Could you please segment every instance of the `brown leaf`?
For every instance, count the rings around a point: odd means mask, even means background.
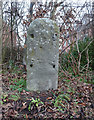
[[[85,106],[87,105],[84,103],[78,103],[78,105]]]
[[[47,112],[53,112],[53,110],[51,108],[47,108]]]
[[[53,97],[48,97],[47,100],[51,100],[52,98]]]
[[[28,119],[28,115],[26,113],[26,119]]]
[[[21,111],[26,108],[27,108],[26,102],[21,104],[23,104],[23,106],[21,107]]]

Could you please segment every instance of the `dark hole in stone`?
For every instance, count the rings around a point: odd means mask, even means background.
[[[53,65],[53,68],[55,68],[55,65]]]
[[[42,48],[42,46],[39,47]]]
[[[30,64],[30,67],[33,67],[33,64]]]
[[[55,33],[55,36],[57,36],[57,33]]]
[[[30,34],[31,38],[34,38],[34,34]]]
[[[55,41],[55,37],[53,35],[52,39],[53,37],[53,41]]]
[[[54,42],[57,36],[58,36],[56,32],[52,37],[53,39]]]

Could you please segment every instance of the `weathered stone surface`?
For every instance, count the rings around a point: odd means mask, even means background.
[[[55,21],[53,21],[47,18],[39,18],[35,20],[30,24],[28,31],[27,48],[27,89],[37,91],[35,90],[40,90],[40,91],[44,90],[53,89],[51,88],[56,89],[58,84],[58,66],[59,48],[59,29]]]

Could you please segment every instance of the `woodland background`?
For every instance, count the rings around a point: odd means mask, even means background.
[[[0,102],[3,106],[3,119],[16,119],[18,114],[18,119],[30,119],[28,118],[40,119],[44,118],[49,119],[68,119],[75,118],[73,119],[79,118],[80,120],[87,119],[93,119],[94,113],[93,114],[94,104],[94,46],[94,2],[86,2],[80,5],[69,3],[68,4],[66,0],[61,2],[51,2],[53,1],[43,3],[41,2],[33,2],[29,5],[28,3],[24,2],[3,2],[2,7],[2,23],[3,27],[2,32],[2,73],[2,86],[4,94],[2,96],[2,101]],[[35,92],[31,92],[26,89],[26,65],[23,60],[25,54],[27,35],[27,31],[28,27],[33,20],[37,18],[44,18],[44,17],[52,19],[57,22],[60,29],[59,54],[59,69],[58,76],[59,74],[58,83],[58,88],[56,91],[50,90],[46,92],[39,93]],[[24,96],[29,99],[24,99],[23,95]],[[30,7],[31,4],[31,9]]]

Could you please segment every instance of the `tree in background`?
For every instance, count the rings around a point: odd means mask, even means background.
[[[20,59],[20,48],[23,46],[21,45],[23,42],[22,36],[25,31],[26,31],[26,27],[23,25],[23,21],[25,16],[24,10],[25,6],[25,3],[24,2],[18,3],[20,2],[3,2],[3,24],[4,22],[3,27],[3,51],[4,59],[5,59],[5,55],[6,57],[6,59],[9,58],[8,61],[10,59],[14,60],[13,59],[19,60],[17,59]],[[9,51],[8,55],[6,52],[8,48],[8,53]],[[16,57],[16,58],[13,57],[17,56]],[[7,60],[4,60],[6,62]],[[17,55],[14,55],[15,54]]]
[[[71,3],[67,3],[66,0],[62,1],[63,2],[55,1],[56,2],[48,1],[50,2],[46,1],[44,4],[41,2],[36,2],[33,0],[32,0],[28,10],[29,13],[25,14],[22,13],[24,13],[24,9],[17,3],[15,3],[15,4],[11,10],[8,8],[5,13],[8,13],[8,16],[6,17],[7,21],[8,24],[9,22],[10,28],[12,25],[11,31],[16,31],[18,44],[18,48],[20,48],[21,44],[22,43],[20,42],[25,40],[24,48],[26,48],[27,32],[25,31],[29,28],[28,27],[33,20],[39,18],[49,18],[56,21],[57,22],[59,27],[60,27],[60,65],[61,69],[66,76],[70,75],[70,72],[73,72],[74,76],[75,75],[79,74],[82,70],[83,69],[82,67],[83,65],[87,67],[87,69],[86,69],[87,71],[91,63],[90,61],[91,58],[93,62],[93,57],[90,57],[89,50],[91,50],[90,47],[92,46],[93,40],[90,38],[88,42],[85,47],[81,48],[80,48],[82,43],[83,45],[84,43],[84,38],[89,37],[89,29],[92,29],[90,25],[93,20],[88,22],[86,18],[84,19],[85,14],[86,16],[86,17],[90,14],[91,16],[91,9],[88,8],[92,7],[86,2],[82,5],[75,5]],[[19,28],[20,29],[23,28],[23,37],[20,36],[21,32],[19,32]],[[12,33],[11,36],[11,49],[13,45],[12,37],[13,38]],[[64,65],[67,67],[70,66],[69,69],[65,70]],[[10,16],[13,15],[9,18],[13,21],[12,23],[10,19],[8,22],[9,14]],[[86,57],[84,58],[84,57],[82,53],[85,53]],[[75,59],[74,53],[75,53],[77,57]],[[85,64],[82,65],[83,62],[81,61],[84,61]],[[86,13],[82,11],[86,11],[87,9],[87,13]],[[74,49],[74,47],[76,49],[76,53]],[[86,61],[82,60],[83,59],[83,57]],[[80,43],[79,45],[79,41],[81,41]],[[13,2],[12,4],[14,4]],[[20,22],[17,22],[18,21]],[[81,49],[81,52],[80,50]],[[62,63],[63,62],[65,63]]]
[[[91,22],[90,20],[88,21],[89,18],[84,19],[85,14],[87,16],[85,17],[91,16],[91,8],[89,11],[90,3],[85,2],[83,5],[79,6],[75,6],[71,4],[65,3],[65,1],[61,2],[55,1],[57,2],[47,2],[46,0],[45,4],[40,3],[36,3],[33,7],[32,17],[31,19],[33,20],[37,18],[42,18],[46,17],[54,20],[57,21],[58,25],[60,28],[60,47],[61,45],[60,54],[60,63],[62,67],[62,70],[67,76],[71,74],[69,73],[73,73],[75,75],[79,74],[84,70],[87,72],[89,69],[89,67],[92,67],[94,59],[93,58],[93,53],[91,47],[92,49],[93,42],[92,35],[89,35],[90,32],[89,31],[93,28],[90,26],[93,20],[93,18]],[[87,13],[83,13],[81,16],[81,12],[85,10],[87,10]],[[62,59],[64,63],[62,65]],[[66,69],[63,67],[66,66]],[[91,38],[88,37],[90,36]]]

